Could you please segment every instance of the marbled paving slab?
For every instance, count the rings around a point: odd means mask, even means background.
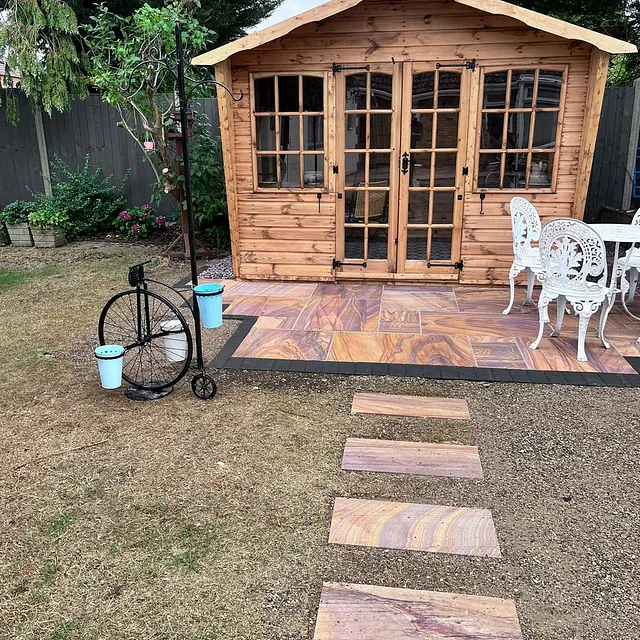
[[[328,543],[337,544],[442,553],[500,558],[500,549],[490,511],[485,509],[344,498],[335,498]]]
[[[420,321],[420,314],[418,310],[402,309],[383,309],[380,313],[380,319],[378,331],[385,333],[414,333],[418,334],[421,332]]]
[[[483,479],[483,473],[477,447],[461,445],[352,438],[348,438],[344,450],[341,470],[445,477]]]
[[[332,332],[297,331],[280,329],[257,329],[253,328],[234,352],[233,357],[300,360],[325,360],[332,336]]]
[[[452,335],[510,337],[520,337],[527,338],[533,341],[537,335],[539,324],[537,314],[528,315],[518,314],[505,316],[501,313],[493,315],[481,314],[461,314],[446,315],[421,314],[421,328],[423,334],[438,333]]]
[[[234,296],[263,296],[293,298],[306,298],[310,296],[316,288],[316,284],[311,283],[261,282],[249,281],[229,281],[234,283],[230,290]]]
[[[482,596],[345,583],[324,583],[322,590],[313,640],[523,640],[515,604],[512,600]]]
[[[225,314],[234,315],[261,316],[286,317],[297,317],[303,309],[306,300],[302,298],[268,297],[270,296],[236,296],[225,311]]]
[[[398,290],[395,288],[385,288],[382,309],[411,309],[426,313],[458,313],[458,307],[455,294],[446,290],[425,290],[417,289],[412,292],[404,290]]]
[[[378,328],[380,313],[380,299],[328,297],[316,297],[309,300],[298,318],[295,328],[301,330],[325,330],[348,331],[375,332]]]
[[[500,315],[509,304],[510,294],[508,287],[500,288],[456,287],[455,292],[459,309],[461,313]],[[534,304],[526,307],[522,304],[526,296],[526,289],[521,288],[516,290],[516,298],[510,314],[517,315],[522,314],[527,315],[532,314],[537,317],[538,310],[535,302],[539,294],[539,289],[534,290]]]
[[[431,418],[468,420],[470,418],[468,405],[466,400],[453,398],[395,395],[371,393],[355,393],[352,403],[352,413]]]
[[[311,296],[316,297],[320,296],[325,297],[353,298],[370,299],[381,299],[383,290],[383,284],[367,284],[347,283],[343,284],[323,283],[319,283]]]
[[[293,329],[297,320],[297,316],[285,317],[265,316],[261,316],[256,319],[256,323],[252,326],[257,329]]]
[[[520,369],[527,369],[528,365],[523,354],[523,350],[528,348],[524,338],[487,336],[470,336],[470,340],[472,348],[478,367]]]
[[[333,361],[368,362],[471,367],[476,366],[468,337],[464,335],[450,335],[431,333],[427,335],[388,333],[336,332],[328,358]]]

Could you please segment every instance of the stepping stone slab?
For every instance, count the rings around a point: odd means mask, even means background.
[[[478,556],[501,558],[499,545],[490,511],[484,509],[343,498],[336,498],[334,506],[329,537],[329,543],[361,546]]]
[[[446,444],[348,438],[345,447],[342,462],[342,469],[348,471],[364,471],[371,472],[483,479],[483,473],[477,447]]]
[[[314,636],[315,640],[523,640],[514,601],[505,599],[440,592],[403,589],[356,584],[324,583],[322,591]]]
[[[355,393],[352,404],[352,413],[374,414],[400,416],[435,418],[466,420],[470,418],[467,402],[462,399],[456,399],[436,397],[407,396],[367,393]]]

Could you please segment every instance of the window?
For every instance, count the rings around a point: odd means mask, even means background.
[[[555,179],[560,129],[559,124],[564,92],[564,70],[531,68],[485,72],[484,76],[479,137],[479,153],[476,185],[478,189],[552,189],[555,184]]]
[[[323,189],[325,184],[324,155],[325,121],[324,75],[281,75],[253,76],[253,123],[252,132],[254,144],[254,183],[257,188],[274,189]]]

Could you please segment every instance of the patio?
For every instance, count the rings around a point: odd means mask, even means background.
[[[550,327],[537,351],[527,348],[536,336],[538,325],[537,307],[520,305],[525,293],[519,289],[516,304],[508,316],[501,314],[508,301],[508,289],[500,287],[474,287],[439,285],[325,284],[273,282],[250,282],[225,280],[225,315],[247,319],[213,364],[227,368],[264,369],[353,373],[385,373],[466,379],[574,383],[634,387],[638,375],[632,363],[640,354],[636,340],[640,334],[640,327],[616,305],[610,315],[606,334],[612,346],[609,350],[603,348],[595,332],[598,323],[592,322],[587,340],[588,363],[577,361],[577,321],[575,315],[567,315],[560,338],[550,338]]]

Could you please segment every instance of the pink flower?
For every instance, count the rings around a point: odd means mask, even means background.
[[[165,224],[165,217],[161,216],[159,216],[155,218],[156,224],[160,226],[164,226]]]
[[[149,204],[145,204],[140,207],[148,211],[152,211],[153,209]]]
[[[128,215],[126,211],[122,211],[117,215],[122,218],[126,218],[127,214]]]
[[[139,234],[140,232],[140,225],[136,223],[132,225],[131,229],[131,233],[135,235]]]
[[[147,219],[148,215],[148,213],[144,212],[140,214],[142,219]]]

